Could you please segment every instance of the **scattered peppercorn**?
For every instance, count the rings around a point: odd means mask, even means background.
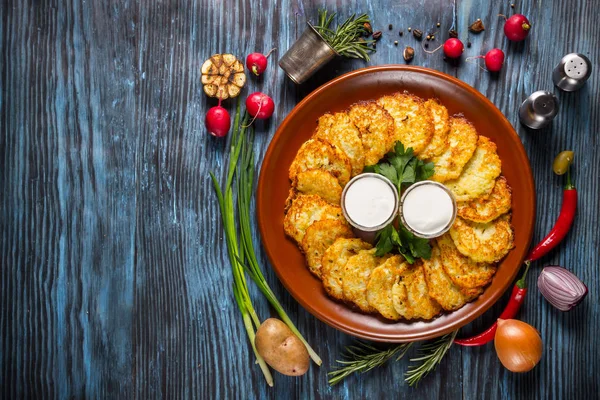
[[[381,31],[377,31],[373,33],[373,38],[374,40],[378,40],[382,37],[382,33]]]
[[[439,21],[436,25],[438,27],[442,26],[441,25]]]
[[[394,45],[398,46],[396,45],[398,45],[398,41],[394,41]]]
[[[431,40],[431,36],[429,35],[427,35],[426,38],[426,40]]]
[[[376,48],[376,43],[372,43],[372,47],[375,48]]]
[[[363,25],[364,28],[367,34],[367,36],[371,34],[373,32],[371,24],[369,22],[365,22]]]
[[[403,56],[403,57],[407,62],[413,59],[414,55],[414,50],[412,47],[408,46],[404,49]]]
[[[422,31],[418,29],[414,29],[413,32],[413,36],[418,39],[421,39],[423,35],[423,33]]]
[[[431,40],[434,40],[435,38],[435,36],[433,35],[431,35]]]
[[[393,29],[393,25],[391,24],[390,23],[388,27],[390,31],[391,30]]]
[[[514,8],[515,6],[514,2],[512,5],[511,3],[511,8]]]
[[[470,48],[471,48],[471,42],[469,42],[471,41],[467,42],[467,47]]]
[[[458,34],[456,30],[453,29],[449,31],[449,36],[452,38],[457,38],[458,36]]]
[[[428,43],[425,43],[424,46],[426,48],[428,48]]]
[[[403,36],[403,31],[399,31],[399,36]]]
[[[411,27],[408,27],[407,31],[408,29],[409,33],[411,31]]]
[[[486,29],[484,27],[484,26],[481,20],[479,18],[478,20],[471,24],[468,29],[472,32],[475,33],[479,33]]]

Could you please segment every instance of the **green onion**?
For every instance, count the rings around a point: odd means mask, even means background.
[[[322,361],[300,333],[283,309],[261,272],[252,241],[250,209],[255,171],[253,146],[254,138],[253,130],[246,136],[249,115],[245,114],[240,125],[241,101],[238,100],[234,121],[226,182],[223,191],[213,173],[210,174],[218,200],[225,233],[226,242],[233,275],[233,293],[241,313],[246,331],[258,363],[269,386],[273,386],[273,380],[268,367],[263,358],[258,354],[254,342],[256,331],[261,323],[252,304],[246,281],[245,272],[250,276],[286,325],[293,331],[306,347],[311,357],[316,364],[321,365]],[[236,224],[236,215],[233,188],[237,188],[237,223],[239,227],[239,240]]]

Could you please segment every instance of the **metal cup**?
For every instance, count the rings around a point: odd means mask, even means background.
[[[309,22],[307,27],[300,37],[284,55],[279,61],[279,65],[285,72],[291,80],[298,84],[305,82],[311,76],[324,65],[331,60],[338,54],[323,38]]]
[[[580,89],[591,75],[592,63],[585,55],[577,53],[570,53],[563,57],[560,62],[555,68],[552,76],[554,84],[560,89],[568,92]]]

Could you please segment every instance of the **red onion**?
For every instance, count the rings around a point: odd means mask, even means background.
[[[568,311],[580,303],[588,293],[588,289],[584,283],[579,280],[576,276],[564,268],[559,266],[547,266],[542,271],[538,279],[538,288],[547,301],[557,308],[562,311]]]

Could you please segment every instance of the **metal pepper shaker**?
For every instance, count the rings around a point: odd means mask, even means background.
[[[591,62],[585,55],[578,53],[571,53],[564,56],[554,70],[552,76],[554,84],[561,90],[569,92],[578,90],[583,86],[591,74],[592,66]]]
[[[536,91],[527,98],[522,104],[519,109],[519,115],[521,123],[530,128],[535,129],[540,129],[550,123],[554,118],[558,112],[559,107],[557,98],[553,93],[546,91]]]

